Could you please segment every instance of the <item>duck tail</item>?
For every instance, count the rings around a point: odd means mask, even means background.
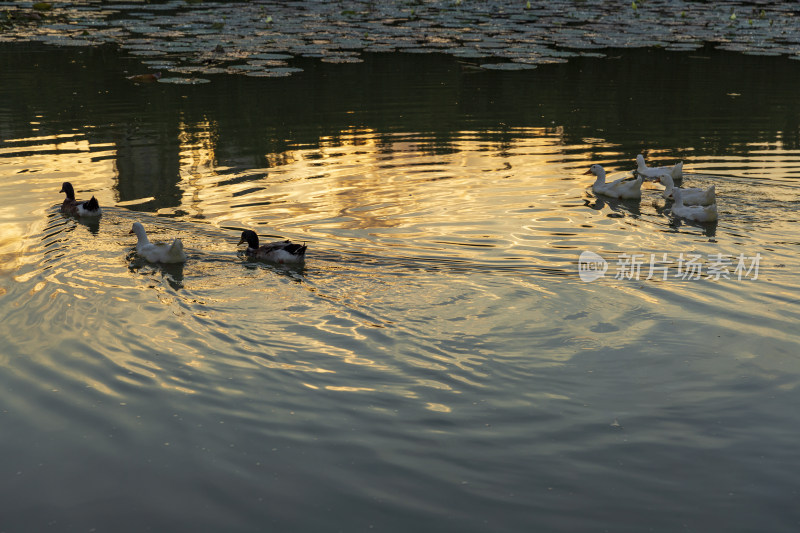
[[[297,244],[289,244],[283,249],[291,254],[302,258],[305,254],[307,247],[305,243],[303,245]]]
[[[99,204],[97,200],[93,195],[89,200],[84,203],[84,208],[88,211],[95,211],[99,210]]]
[[[183,253],[183,246],[182,242],[180,238],[175,238],[171,246],[170,247],[169,252],[172,254],[179,254]]]
[[[671,172],[672,178],[675,179],[680,179],[682,176],[682,172],[683,162],[681,161],[676,164],[673,168]]]

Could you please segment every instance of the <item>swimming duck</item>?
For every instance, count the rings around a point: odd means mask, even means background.
[[[175,238],[171,244],[161,243],[157,244],[151,243],[148,238],[143,225],[138,222],[134,222],[130,234],[136,234],[138,239],[136,250],[138,254],[150,262],[169,263],[181,263],[186,261],[187,257],[184,251],[182,242],[179,238]]]
[[[645,162],[642,153],[636,156],[637,164],[637,168],[636,173],[647,178],[655,179],[664,174],[669,174],[675,182],[682,179],[683,176],[682,171],[683,162],[679,162],[671,167],[648,167]]]
[[[681,188],[681,196],[685,205],[710,205],[716,203],[715,189],[715,185],[712,185],[706,189],[698,188]],[[671,198],[675,189],[672,177],[668,174],[664,174],[659,177],[659,182],[666,187],[662,194],[664,198]]]
[[[592,187],[593,192],[615,198],[630,199],[637,199],[641,198],[641,188],[643,181],[642,175],[634,179],[630,179],[626,181],[624,177],[609,183],[605,183],[606,172],[602,166],[598,164],[593,164],[585,174],[593,174],[598,177]]]
[[[709,222],[716,221],[718,217],[717,207],[715,203],[707,206],[694,205],[690,206],[685,206],[683,200],[682,189],[674,187],[673,191],[674,203],[670,211],[676,216],[690,220],[701,222]]]
[[[75,194],[72,184],[68,182],[63,182],[60,192],[65,193],[66,197],[61,207],[61,211],[70,215],[84,217],[96,217],[102,215],[99,203],[93,195],[88,201],[76,201]]]
[[[246,242],[248,246],[245,253],[249,256],[257,259],[264,260],[281,264],[296,264],[304,262],[307,245],[294,244],[290,240],[274,242],[260,246],[258,236],[253,230],[244,230],[241,235],[241,238],[237,246]]]

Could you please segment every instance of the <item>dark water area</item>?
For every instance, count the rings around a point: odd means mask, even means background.
[[[303,71],[281,79],[211,74],[205,84],[135,83],[126,77],[143,71],[141,63],[110,46],[62,48],[26,43],[0,43],[0,363],[0,531],[622,531],[796,531],[800,523],[797,493],[800,362],[797,208],[800,203],[800,63],[783,57],[750,56],[708,48],[686,52],[645,49],[618,50],[517,72],[478,69],[473,61],[436,54],[364,53],[361,64],[329,64],[310,58],[291,59]],[[597,162],[616,177],[632,170],[641,152],[652,166],[684,162],[684,187],[717,187],[719,222],[704,225],[675,219],[657,184],[645,183],[641,200],[616,200],[593,194],[587,168]],[[243,229],[309,244],[305,267],[288,268],[247,259],[236,245]],[[136,255],[129,229],[140,220],[155,241],[182,237],[189,256],[185,265],[151,264]],[[79,199],[95,195],[105,211],[98,221],[61,215],[63,181],[74,183]],[[593,250],[609,263],[605,277],[587,283],[579,277],[579,254]],[[703,276],[680,276],[689,255],[702,259]],[[634,253],[644,260],[640,276],[623,270]],[[665,276],[646,271],[663,253]]]

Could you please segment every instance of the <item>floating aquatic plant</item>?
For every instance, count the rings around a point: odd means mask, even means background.
[[[210,80],[202,78],[197,78],[169,77],[163,78],[163,77],[157,81],[160,83],[172,84],[185,85],[195,85],[207,83],[210,83]]]
[[[497,70],[512,71],[533,69],[536,68],[536,65],[532,64],[513,62],[507,63],[489,63],[481,64],[480,67],[484,69],[491,70]]]
[[[685,0],[632,0],[627,11],[610,2],[559,0],[540,2],[497,0],[490,2],[464,2],[460,0],[414,0],[410,2],[373,2],[353,0],[345,3],[275,0],[265,3],[168,0],[162,3],[99,4],[80,0],[68,0],[60,3],[10,1],[0,16],[0,41],[35,40],[55,45],[88,46],[111,42],[139,57],[167,57],[175,68],[184,66],[200,73],[204,69],[250,75],[288,75],[286,71],[264,70],[276,65],[251,63],[255,60],[287,61],[294,57],[313,57],[325,62],[344,63],[360,62],[360,52],[441,52],[461,58],[483,59],[487,65],[542,65],[588,54],[597,55],[606,47],[660,47],[676,51],[694,50],[707,43],[728,50],[753,54],[800,56],[800,27],[796,23],[794,3],[769,3],[734,0],[723,3],[689,2]],[[251,67],[240,66],[245,60]]]

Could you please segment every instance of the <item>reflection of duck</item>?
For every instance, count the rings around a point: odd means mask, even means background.
[[[682,179],[683,176],[682,171],[683,162],[679,162],[672,167],[648,167],[645,162],[642,153],[636,156],[637,164],[637,174],[647,178],[657,178],[665,174],[669,174],[674,181],[678,181]]]
[[[716,203],[715,189],[715,185],[712,185],[706,189],[698,188],[681,188],[681,196],[685,205],[710,205]],[[668,173],[659,177],[659,181],[666,187],[662,194],[664,198],[671,198],[675,189],[672,177]]]
[[[632,199],[636,199],[641,198],[641,187],[643,180],[641,176],[627,181],[623,178],[618,179],[610,183],[605,183],[606,172],[601,165],[595,164],[584,174],[593,174],[598,177],[592,187],[593,192],[615,198]]]
[[[243,230],[241,238],[237,246],[247,241],[248,246],[245,253],[249,256],[254,258],[282,264],[295,264],[304,262],[307,245],[294,244],[290,240],[273,242],[259,247],[259,239],[257,234],[251,230]]]
[[[679,188],[673,188],[674,203],[670,211],[676,216],[690,220],[701,222],[707,222],[716,221],[718,217],[717,206],[713,204],[706,206],[695,205],[691,206],[685,206],[683,201],[682,190]]]
[[[610,218],[623,218],[628,215],[638,217],[641,215],[640,202],[633,200],[616,199],[600,195],[588,195],[583,200],[585,206],[597,211],[603,211],[607,209],[610,211],[605,215]]]
[[[72,185],[68,182],[64,182],[60,191],[67,195],[61,207],[61,211],[70,215],[84,217],[96,217],[102,215],[99,203],[93,195],[88,201],[77,201],[75,198],[75,193]]]
[[[135,221],[130,232],[137,235],[138,241],[136,246],[136,250],[139,255],[151,262],[168,263],[181,263],[186,261],[186,255],[183,249],[182,241],[177,237],[171,244],[155,244],[150,242],[142,224]]]

